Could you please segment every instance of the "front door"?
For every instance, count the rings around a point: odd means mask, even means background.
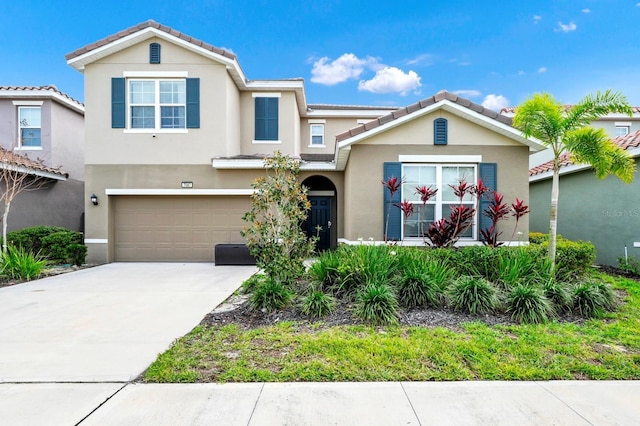
[[[331,197],[311,196],[309,198],[311,205],[308,217],[304,225],[305,231],[308,236],[317,236],[318,240],[316,243],[316,250],[321,251],[329,249],[331,246],[331,229],[332,225],[331,216]]]

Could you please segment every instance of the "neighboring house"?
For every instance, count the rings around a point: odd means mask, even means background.
[[[312,208],[306,229],[315,234],[316,224],[321,227],[319,247],[335,247],[339,241],[383,240],[387,196],[381,182],[389,176],[404,176],[407,181],[398,197],[422,205],[413,192],[416,185],[431,185],[440,189],[438,195],[427,205],[427,222],[448,215],[448,206],[455,201],[448,184],[463,178],[473,184],[480,177],[511,199],[518,197],[528,200],[528,156],[542,147],[512,127],[510,119],[446,91],[404,108],[390,108],[307,104],[303,79],[273,80],[248,80],[235,55],[150,20],[69,53],[67,63],[85,74],[86,131],[86,198],[95,193],[98,204],[86,209],[86,241],[90,262],[133,261],[213,261],[215,244],[244,242],[239,232],[245,224],[241,218],[250,207],[251,182],[264,174],[262,158],[276,150],[301,160],[300,181],[308,187]],[[421,245],[417,216],[404,220],[398,209],[393,207],[388,238]],[[478,243],[479,214],[464,243]],[[528,233],[528,219],[521,222],[521,230]]]
[[[11,164],[16,162],[22,165],[31,174],[35,169],[35,174],[48,180],[44,187],[37,190],[23,192],[15,198],[11,206],[7,226],[10,231],[30,226],[43,225],[60,226],[79,231],[84,229],[84,105],[61,92],[53,85],[35,87],[29,86],[0,86],[0,147],[17,155],[14,156],[3,155],[3,159]],[[0,168],[8,163],[2,162]],[[32,161],[22,160],[23,157]]]
[[[617,266],[617,257],[624,257],[626,246],[629,255],[640,260],[640,181],[638,165],[640,157],[640,130],[628,134],[614,138],[613,141],[625,149],[635,158],[636,164],[635,178],[631,184],[626,184],[612,176],[602,179],[596,178],[592,168],[586,165],[574,164],[566,153],[561,156],[559,207],[558,212],[558,233],[569,239],[591,241],[597,249],[597,263]],[[531,205],[530,224],[531,231],[548,233],[549,225],[550,196],[553,165],[551,160],[530,169],[530,201]]]

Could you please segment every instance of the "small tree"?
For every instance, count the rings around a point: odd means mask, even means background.
[[[0,147],[0,192],[0,200],[2,200],[4,208],[2,218],[2,239],[3,237],[2,249],[3,253],[7,251],[7,225],[11,204],[18,195],[25,191],[36,190],[41,188],[46,184],[47,180],[36,175],[37,167],[42,165],[42,160],[33,160]]]
[[[247,239],[247,244],[252,255],[256,258],[257,264],[273,281],[290,285],[305,272],[303,263],[313,252],[315,240],[307,236],[302,229],[302,224],[307,217],[310,205],[306,195],[306,190],[297,180],[299,169],[299,162],[281,154],[278,150],[272,157],[263,159],[267,176],[258,178],[251,184],[255,191],[251,198],[251,209],[242,218],[249,223],[240,234]]]

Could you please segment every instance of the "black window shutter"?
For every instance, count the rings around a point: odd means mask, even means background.
[[[388,241],[401,240],[402,213],[399,208],[392,206],[389,213],[389,204],[396,204],[401,202],[401,190],[396,191],[392,199],[389,191],[384,185],[383,188],[384,193],[383,198],[384,202],[383,209],[383,234],[386,229],[388,233],[387,238]],[[383,173],[385,182],[392,177],[397,177],[399,182],[402,178],[401,176],[402,170],[402,163],[398,162],[384,162],[384,169]],[[389,215],[389,224],[387,229],[387,212]]]
[[[278,119],[279,99],[275,97],[255,97],[255,140],[278,140]]]
[[[448,123],[446,119],[442,118],[434,119],[434,145],[447,145],[448,133]]]
[[[266,132],[267,140],[278,140],[278,120],[279,98],[267,98],[267,115],[266,119],[267,127]]]
[[[126,128],[126,82],[125,78],[112,78],[111,83],[111,102],[112,128]]]
[[[161,45],[158,43],[151,43],[149,46],[149,63],[152,64],[160,64],[161,60]]]
[[[200,107],[199,105],[200,99],[199,92],[200,94],[199,86],[200,78],[186,78],[186,128],[200,128]]]
[[[479,163],[479,177],[482,181],[484,185],[488,187],[492,191],[497,191],[497,163]],[[490,204],[489,197],[492,194],[487,194],[480,200],[479,207],[479,228],[480,230],[489,228],[492,223],[490,218],[486,216],[483,212]]]

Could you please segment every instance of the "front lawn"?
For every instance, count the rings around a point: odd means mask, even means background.
[[[501,380],[640,379],[640,283],[630,279],[600,275],[598,279],[611,282],[617,292],[624,295],[624,303],[613,312],[578,323],[555,320],[541,324],[489,325],[480,321],[465,322],[453,327],[407,326],[373,326],[357,325],[326,327],[321,322],[284,322],[276,325],[247,329],[236,324],[224,325],[201,325],[179,340],[156,360],[143,375],[142,380],[149,382],[363,381]]]

